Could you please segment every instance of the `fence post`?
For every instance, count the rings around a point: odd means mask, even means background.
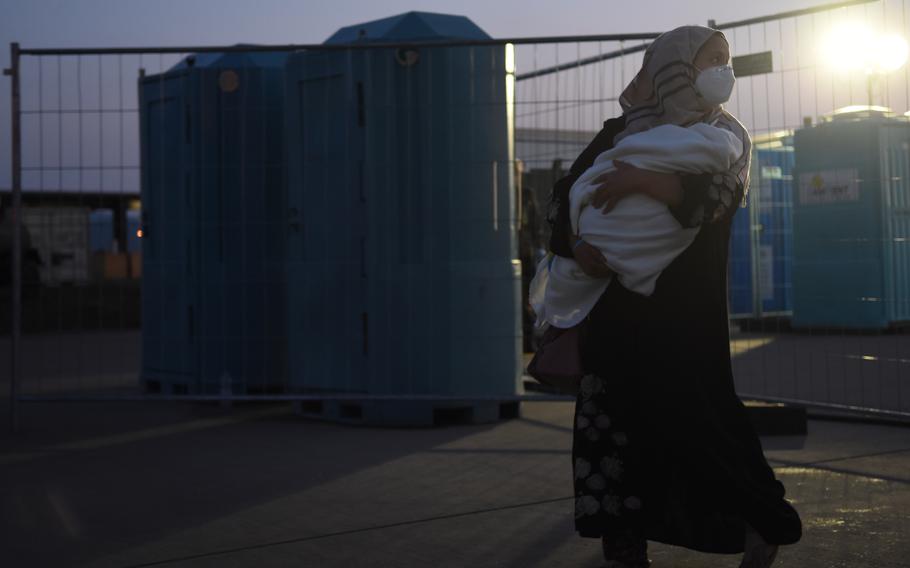
[[[10,209],[13,217],[11,309],[11,345],[10,362],[11,366],[10,387],[10,426],[13,433],[17,432],[19,424],[18,405],[20,369],[21,312],[22,260],[21,244],[22,246],[21,227],[22,218],[21,203],[21,136],[20,113],[20,79],[19,66],[20,52],[19,43],[10,43],[10,68],[4,70],[4,74],[11,77],[11,160],[12,178],[11,195],[12,201]]]

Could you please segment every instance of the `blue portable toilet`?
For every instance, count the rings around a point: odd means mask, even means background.
[[[103,209],[95,209],[89,213],[89,250],[92,252],[111,252],[113,248],[114,235],[113,210],[105,208]]]
[[[341,29],[326,44],[357,44],[356,48],[295,53],[287,63],[288,200],[292,222],[288,238],[289,382],[294,391],[354,393],[395,397],[426,396],[514,395],[519,389],[521,373],[520,264],[518,260],[513,173],[512,46],[432,46],[429,42],[490,39],[467,17],[413,12]],[[503,412],[516,413],[518,404],[497,402],[456,404],[438,400],[372,402],[321,407],[324,415],[376,423],[428,424],[441,414],[463,412],[473,421],[496,420]],[[370,46],[373,42],[421,42],[418,46],[402,48]]]
[[[751,186],[747,206],[738,211],[733,220],[731,231],[731,245],[729,275],[730,307],[731,316],[741,318],[758,318],[774,316],[789,316],[792,308],[792,197],[794,153],[792,132],[786,131],[755,137],[753,143]]]
[[[285,53],[229,52],[191,55],[163,74],[140,78],[142,160],[143,336],[143,379],[150,389],[167,392],[240,394],[278,389],[286,384],[285,348],[284,230],[283,121]]]
[[[130,253],[141,251],[141,239],[140,235],[141,225],[141,210],[137,209],[129,209],[124,212],[125,217],[126,233],[126,251]]]
[[[829,121],[798,130],[795,136],[796,162],[794,175],[799,189],[794,197],[793,324],[799,327],[831,327],[861,329],[881,329],[910,321],[910,217],[907,213],[910,202],[910,122],[892,116],[884,109],[864,107],[858,110],[849,108],[834,114]]]
[[[752,244],[752,225],[748,208],[740,207],[734,215],[731,226],[730,247],[728,269],[728,291],[730,316],[736,318],[749,318],[756,317],[753,294]]]

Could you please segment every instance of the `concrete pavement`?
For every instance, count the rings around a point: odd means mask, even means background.
[[[522,418],[496,424],[425,429],[379,429],[307,421],[292,414],[289,405],[244,405],[227,412],[216,406],[165,403],[27,404],[21,435],[0,434],[0,565],[12,567],[105,567],[146,566],[191,567],[328,567],[371,566],[404,567],[595,567],[601,564],[598,540],[578,539],[572,528],[570,443],[572,410],[570,403],[524,403]],[[806,437],[764,438],[766,453],[805,522],[805,540],[782,551],[777,565],[807,568],[907,566],[910,555],[910,428],[812,420]],[[653,567],[736,567],[736,556],[706,555],[651,543]]]
[[[738,392],[751,395],[865,407],[887,411],[910,412],[910,339],[907,334],[817,334],[782,330],[769,323],[763,331],[735,332],[731,338],[732,363]],[[21,394],[48,396],[116,389],[122,393],[136,394],[142,391],[138,383],[141,355],[141,336],[138,330],[27,334],[23,336],[21,359],[22,369]],[[9,379],[9,366],[0,364],[0,386]],[[0,337],[0,354],[9,351],[9,337]]]

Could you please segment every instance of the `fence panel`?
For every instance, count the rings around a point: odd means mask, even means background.
[[[910,376],[910,344],[906,335],[910,284],[906,276],[910,260],[906,210],[910,86],[906,64],[894,69],[849,68],[851,51],[854,57],[882,35],[907,33],[907,2],[883,1],[787,14],[765,19],[719,24],[730,42],[738,79],[727,108],[747,126],[754,140],[751,188],[746,205],[737,213],[732,227],[729,279],[732,356],[737,388],[742,396],[907,417],[910,395],[904,383]],[[549,190],[598,130],[603,119],[622,113],[616,97],[641,65],[643,42],[520,46],[517,89],[516,156],[526,170],[522,182],[531,188],[541,224]],[[840,186],[852,187],[850,196],[825,196]],[[898,66],[893,57],[883,65]],[[533,248],[544,248],[542,239]]]
[[[416,413],[408,404],[422,399],[512,402],[526,397],[522,373],[535,341],[526,289],[548,240],[545,220],[550,190],[607,119],[621,113],[616,97],[639,69],[649,33],[620,36],[382,45],[85,50],[25,50],[13,58],[22,103],[13,113],[21,144],[21,211],[21,245],[6,289],[12,311],[0,318],[13,344],[13,400],[293,399],[317,411],[352,419],[374,410],[350,401],[391,400],[383,412]],[[847,23],[863,22],[878,33],[906,33],[908,0],[884,0],[720,25],[730,42],[739,80],[727,108],[747,126],[754,140],[751,192],[733,221],[730,263],[731,350],[737,389],[744,396],[910,417],[910,346],[903,326],[910,320],[910,180],[910,83],[907,66],[869,74],[824,64],[825,39]]]

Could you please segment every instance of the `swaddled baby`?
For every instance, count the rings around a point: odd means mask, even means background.
[[[592,166],[581,175],[570,190],[570,217],[573,232],[602,252],[608,265],[626,289],[650,296],[661,272],[692,243],[699,229],[682,227],[664,204],[643,194],[633,194],[624,198],[606,215],[590,204],[597,186],[592,182],[599,176],[613,169],[613,160],[621,160],[639,168],[660,172],[694,174],[725,171],[742,156],[743,142],[731,131],[707,124],[699,123],[687,128],[671,125],[664,125],[626,137],[612,149],[599,155]],[[587,276],[575,260],[549,254],[540,263],[531,285],[530,300],[538,316],[538,323],[545,321],[558,327],[571,327],[586,317],[611,280]]]
[[[719,105],[729,97],[733,82],[732,71],[725,64],[698,72],[691,63],[698,46],[681,44],[675,51],[664,46],[660,53],[676,53],[676,60],[658,61],[646,54],[642,70],[624,94],[637,86],[636,81],[646,80],[650,96],[635,106],[622,99],[627,126],[617,137],[615,146],[599,155],[591,166],[575,182],[569,193],[572,232],[600,250],[610,268],[623,286],[642,295],[652,295],[661,272],[691,244],[698,232],[698,228],[684,228],[676,219],[665,204],[643,194],[633,194],[621,199],[608,214],[590,205],[598,186],[593,180],[614,169],[613,162],[619,160],[642,169],[665,173],[688,174],[735,172],[733,178],[747,176],[750,142],[744,128]],[[562,328],[573,327],[585,318],[613,278],[597,278],[587,275],[575,260],[550,253],[539,264],[529,291],[529,300],[537,316],[537,326],[548,324]]]

